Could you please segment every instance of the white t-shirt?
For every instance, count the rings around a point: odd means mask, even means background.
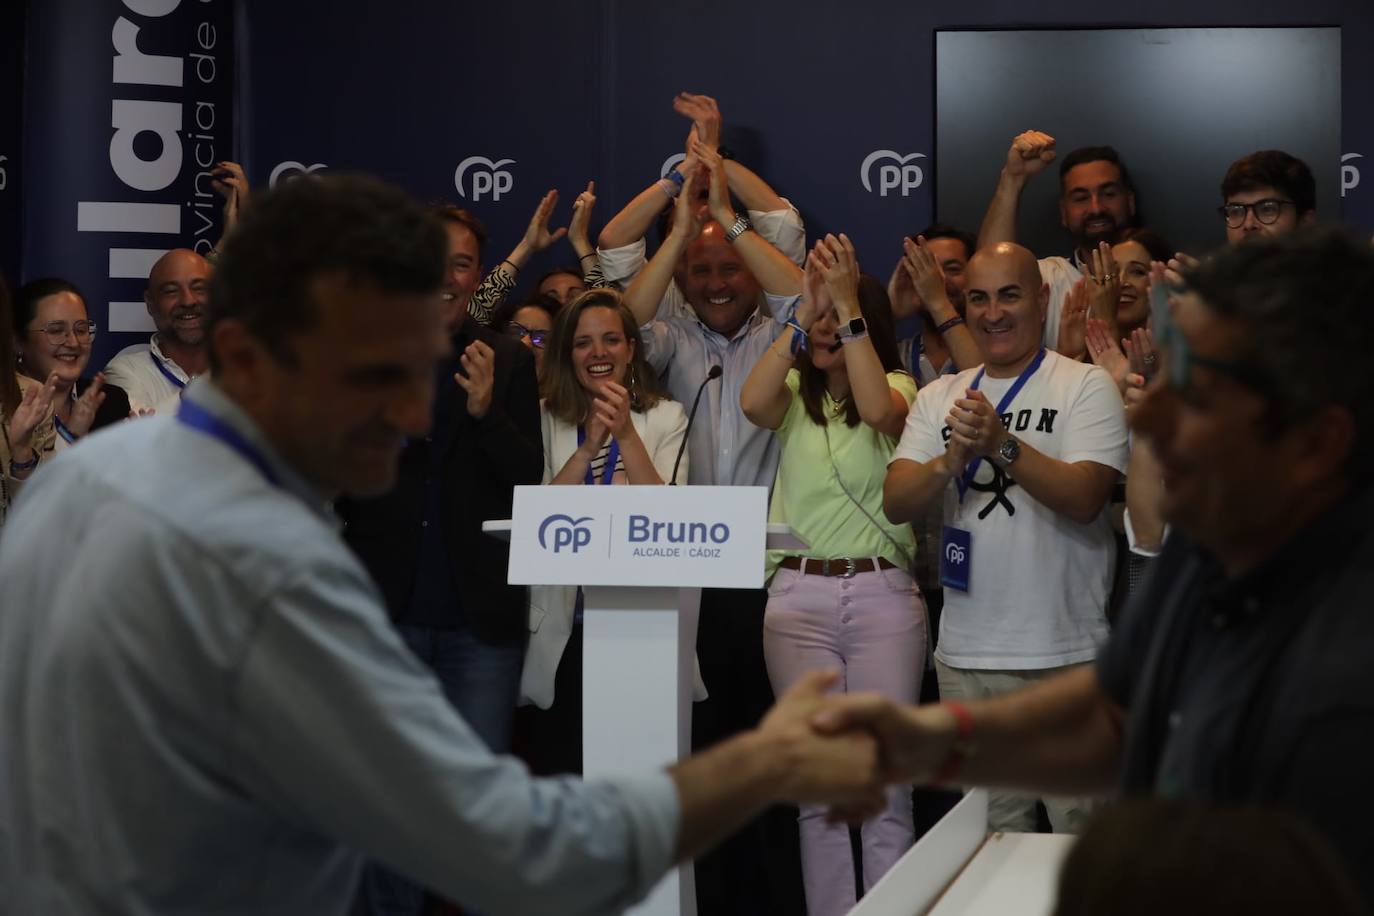
[[[107,382],[125,389],[132,410],[153,410],[158,414],[175,413],[179,405],[181,393],[191,378],[177,363],[162,353],[157,335],[153,334],[149,344],[136,344],[121,350],[103,369]]]
[[[1049,286],[1050,294],[1044,331],[1044,345],[1052,350],[1057,348],[1063,305],[1066,296],[1083,275],[1075,261],[1059,256],[1040,258],[1038,262],[1043,280]]]
[[[971,533],[970,590],[946,589],[936,658],[956,668],[1008,670],[1043,669],[1090,661],[1108,634],[1105,613],[1114,562],[1115,544],[1105,508],[1091,524],[1080,524],[1058,514],[1032,498],[993,462],[984,458],[962,503],[952,480],[945,495],[945,522]],[[1124,472],[1129,456],[1122,401],[1110,376],[1100,368],[1070,360],[1050,351],[1002,416],[1016,438],[1045,455],[1069,463],[1092,461]],[[928,461],[945,452],[946,420],[955,399],[964,397],[978,369],[940,378],[919,392],[892,460]],[[983,378],[978,387],[996,407],[1016,379]]]

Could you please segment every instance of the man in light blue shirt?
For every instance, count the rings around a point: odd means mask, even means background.
[[[434,365],[447,349],[439,290],[444,231],[403,193],[366,178],[336,177],[293,181],[259,199],[226,246],[213,282],[209,333],[211,376],[189,386],[178,414],[133,422],[93,438],[36,476],[0,540],[5,605],[0,630],[0,881],[7,913],[339,914],[350,905],[362,857],[380,860],[465,905],[495,914],[616,912],[643,896],[674,861],[694,855],[763,807],[781,799],[873,804],[878,776],[873,743],[865,734],[822,740],[809,727],[828,682],[820,678],[787,695],[757,730],[665,771],[588,783],[533,780],[519,762],[489,753],[390,627],[376,588],[339,538],[328,501],[341,492],[370,495],[392,486],[400,445],[430,424]]]

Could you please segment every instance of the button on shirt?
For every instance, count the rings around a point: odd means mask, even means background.
[[[0,883],[7,912],[53,915],[96,913],[341,914],[351,902],[362,857],[384,861],[452,899],[485,912],[581,914],[619,911],[646,893],[670,863],[680,816],[673,782],[665,772],[590,782],[533,780],[518,761],[492,755],[446,701],[437,683],[392,631],[374,584],[341,541],[325,502],[273,451],[248,416],[211,384],[201,380],[187,388],[187,397],[239,432],[281,483],[274,487],[254,465],[218,439],[165,415],[101,432],[36,474],[0,540],[0,579],[6,587],[0,631]]]
[[[698,389],[713,364],[722,366],[722,377],[707,384],[689,435],[689,484],[697,485],[772,486],[777,469],[778,449],[773,432],[750,423],[740,407],[740,392],[754,366],[785,327],[777,321],[756,313],[729,339],[694,319],[673,318],[653,321],[641,328],[648,363],[664,378],[671,397],[690,411]],[[783,317],[800,301],[798,296],[782,297],[768,295],[768,306],[773,315]]]
[[[158,413],[173,413],[185,385],[192,379],[177,363],[163,354],[159,345],[158,334],[153,334],[148,345],[138,344],[123,349],[108,363],[103,371],[109,383],[126,390],[132,410],[153,410]]]

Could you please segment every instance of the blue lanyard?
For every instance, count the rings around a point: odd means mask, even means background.
[[[1033,360],[1022,372],[1000,400],[995,409],[997,420],[1000,423],[1000,418],[1029,379],[1040,367],[1046,356],[1046,348],[1042,346]],[[968,466],[963,476],[956,480],[961,503],[984,457],[978,456]],[[985,368],[980,368],[971,385],[970,389],[977,390],[985,374]]]
[[[178,378],[165,367],[155,354],[149,351],[150,358],[157,369],[168,381],[178,389],[184,389],[187,384]]]
[[[71,432],[62,420],[54,413],[53,419],[56,432],[69,444],[74,444],[77,438],[75,434]]]
[[[223,420],[192,401],[182,399],[177,415],[178,421],[219,441],[253,465],[272,486],[281,487],[281,482],[263,454],[239,432]]]
[[[603,469],[601,485],[610,485],[619,459],[619,443],[613,439],[609,450],[606,464]],[[577,430],[578,444],[580,448],[584,443],[586,435],[584,427],[579,425]],[[594,479],[590,464],[589,464],[584,484],[594,485]]]

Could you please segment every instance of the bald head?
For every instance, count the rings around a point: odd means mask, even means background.
[[[157,329],[160,340],[196,347],[204,344],[204,315],[208,299],[208,284],[211,268],[208,262],[195,251],[182,248],[169,251],[157,260],[150,271],[145,300],[149,314]]]
[[[989,377],[1014,375],[1035,356],[1041,344],[1049,295],[1035,256],[1028,249],[1013,243],[1002,243],[977,251],[967,264],[966,319],[968,327],[983,356]]]

